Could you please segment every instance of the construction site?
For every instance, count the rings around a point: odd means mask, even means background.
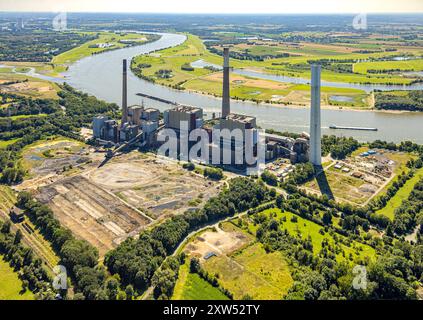
[[[220,191],[223,183],[206,179],[202,175],[185,170],[179,163],[170,159],[161,159],[152,153],[141,153],[135,150],[131,152],[122,153],[104,163],[105,152],[100,148],[95,148],[75,140],[60,138],[55,138],[50,140],[42,141],[29,146],[23,152],[24,165],[29,170],[29,177],[21,184],[15,187],[16,190],[32,190],[39,201],[50,206],[58,220],[78,237],[86,240],[98,248],[101,256],[116,246],[129,236],[135,237],[146,227],[172,215],[181,214],[187,210],[194,210]]]

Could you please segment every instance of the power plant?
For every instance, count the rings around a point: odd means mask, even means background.
[[[110,149],[107,156],[111,157],[126,146],[133,145],[140,147],[148,147],[157,148],[164,143],[159,137],[164,129],[171,129],[176,133],[179,154],[179,143],[183,133],[187,134],[196,129],[203,129],[207,134],[208,139],[207,146],[210,156],[218,149],[220,157],[219,162],[224,168],[242,171],[255,164],[246,164],[247,151],[253,153],[253,157],[257,157],[258,149],[258,130],[255,117],[246,115],[232,113],[230,103],[230,68],[229,47],[223,47],[223,78],[221,116],[217,119],[214,115],[212,120],[208,122],[203,120],[203,111],[202,107],[184,105],[164,100],[164,99],[140,93],[136,95],[174,106],[161,114],[158,109],[136,105],[128,107],[127,96],[127,60],[123,60],[122,85],[122,118],[120,123],[103,115],[99,115],[93,119],[93,137],[100,145],[115,146],[115,150]],[[321,165],[320,124],[320,66],[312,66],[311,109],[310,136],[306,133],[301,134],[299,138],[295,139],[278,135],[266,134],[265,139],[265,160],[269,161],[277,158],[288,158],[293,163],[310,161],[315,165]],[[222,159],[225,150],[230,156],[230,161],[227,165]],[[239,134],[238,140],[234,139],[234,132]],[[219,137],[215,140],[215,132],[219,132]],[[192,147],[193,143],[189,143],[188,149]],[[221,134],[229,132],[229,135]]]

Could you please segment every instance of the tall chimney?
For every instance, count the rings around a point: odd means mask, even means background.
[[[224,60],[223,73],[223,82],[222,103],[222,118],[226,118],[230,113],[230,91],[229,74],[230,70],[229,69],[229,48],[225,47],[223,51]]]
[[[125,58],[123,61],[123,74],[122,93],[122,125],[127,122],[128,122],[127,95],[127,61]]]
[[[321,158],[321,116],[320,97],[321,75],[321,65],[311,65],[311,103],[310,126],[310,161],[313,165],[318,166],[322,165]]]

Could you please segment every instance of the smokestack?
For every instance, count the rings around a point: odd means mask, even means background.
[[[229,48],[225,47],[223,51],[224,60],[223,73],[223,82],[222,103],[222,118],[225,118],[229,115],[230,111],[230,96],[229,69]]]
[[[123,74],[122,93],[122,125],[127,122],[128,122],[127,93],[127,61],[125,58],[123,61]]]
[[[310,126],[310,161],[313,165],[318,166],[322,165],[321,158],[321,116],[320,97],[321,75],[321,65],[311,65],[311,103]]]

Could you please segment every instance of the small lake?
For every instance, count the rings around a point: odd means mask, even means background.
[[[347,96],[333,95],[329,97],[330,100],[338,102],[353,102],[354,100],[354,98]]]

